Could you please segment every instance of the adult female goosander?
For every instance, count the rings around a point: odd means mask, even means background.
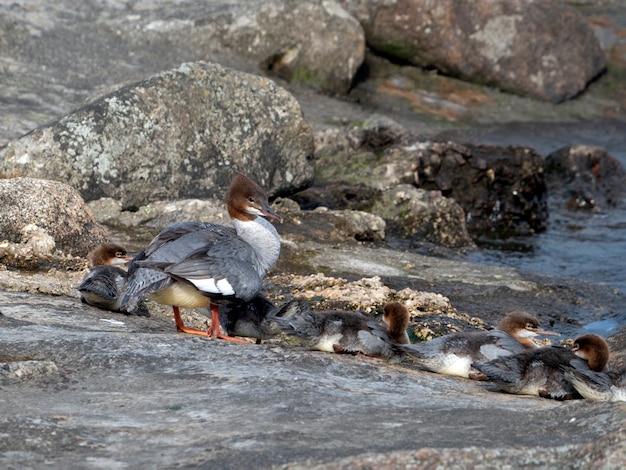
[[[622,402],[626,401],[626,367],[618,371],[598,372],[588,369],[582,369],[568,368],[564,370],[566,379],[571,381],[572,385],[583,398],[596,401],[615,402]]]
[[[408,358],[426,370],[442,374],[477,379],[485,379],[472,368],[472,363],[486,361],[502,356],[514,354],[535,346],[531,339],[538,335],[559,335],[553,332],[539,329],[539,322],[536,317],[524,312],[511,312],[500,321],[496,330],[486,331],[454,333],[423,342],[403,346],[403,350],[407,353]]]
[[[280,237],[273,225],[262,217],[267,217],[282,220],[270,207],[264,191],[249,178],[239,172],[233,179],[226,198],[227,208],[234,228],[218,224],[195,222],[186,222],[174,224],[162,230],[142,252],[134,258],[129,268],[127,290],[122,302],[122,308],[130,311],[134,309],[139,299],[145,296],[161,304],[172,305],[177,329],[182,332],[237,341],[242,341],[220,332],[218,303],[249,302],[259,293],[265,275],[278,259],[280,251]],[[211,327],[206,331],[185,327],[180,314],[179,307],[188,308],[211,308]]]
[[[255,343],[260,344],[262,340],[266,340],[276,337],[282,330],[275,320],[278,317],[287,317],[298,311],[297,302],[291,301],[280,307],[275,305],[262,295],[258,295],[249,302],[219,305],[219,321],[221,326],[229,336],[239,336],[257,339]]]
[[[386,327],[367,314],[359,311],[350,312],[346,311],[311,311],[302,306],[301,309],[287,318],[274,319],[286,334],[308,341],[311,347],[324,352],[345,353],[360,353],[370,356],[390,360],[401,360],[404,355],[388,334],[388,329],[398,331],[397,323],[408,324],[408,310],[404,309],[390,308],[391,314],[387,316],[386,320],[390,326]]]
[[[83,279],[77,289],[80,294],[81,302],[104,309],[112,311],[119,311],[121,300],[126,288],[127,272],[117,266],[128,263],[132,258],[123,247],[113,244],[105,244],[97,247],[88,254],[87,258],[89,263],[90,271]]]
[[[505,392],[516,394],[537,395],[541,397],[562,400],[581,397],[565,374],[565,370],[570,369],[585,371],[589,370],[598,372],[604,369],[608,361],[610,352],[608,345],[604,339],[594,334],[587,334],[575,339],[572,350],[557,346],[550,346],[503,357],[488,362],[472,365]]]

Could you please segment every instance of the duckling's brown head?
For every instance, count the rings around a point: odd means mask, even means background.
[[[558,333],[546,330],[541,330],[539,321],[534,315],[524,312],[519,312],[515,311],[508,314],[502,319],[498,325],[498,329],[507,333],[514,337],[523,345],[528,348],[535,348],[540,346],[533,342],[533,338],[539,335],[550,335],[559,336]]]
[[[90,267],[116,265],[124,264],[132,260],[132,256],[128,256],[126,249],[120,245],[112,244],[104,244],[98,246],[87,255],[88,262]]]
[[[600,372],[605,368],[608,363],[610,356],[610,349],[608,344],[601,336],[594,334],[586,334],[575,339],[572,350],[576,355],[587,361],[590,369]]]
[[[390,338],[393,342],[400,344],[409,344],[409,339],[406,332],[409,322],[410,316],[407,308],[399,302],[389,302],[384,307],[383,320],[387,325],[387,331]]]

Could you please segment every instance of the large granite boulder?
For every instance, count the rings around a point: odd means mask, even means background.
[[[107,232],[97,221],[76,190],[64,183],[32,178],[0,179],[0,243],[0,263],[29,267],[35,267],[43,262],[56,262],[58,257],[63,255],[84,256],[98,244],[110,242],[110,238]]]
[[[559,102],[577,95],[606,68],[606,59],[595,34],[583,16],[561,2],[532,2],[521,0],[476,0],[469,2],[450,0],[399,0],[391,2],[375,0],[342,0],[342,5],[360,21],[365,31],[367,43],[374,49],[384,54],[423,67],[436,69],[445,74],[488,85],[492,85],[504,90],[552,102]]]
[[[174,32],[167,28],[148,28],[144,21],[146,33],[152,35],[165,33],[174,41],[196,46],[199,52],[211,48],[219,47],[222,54],[226,52],[256,64],[262,71],[277,75],[289,81],[305,83],[321,91],[333,94],[344,94],[349,90],[354,77],[364,58],[365,38],[362,28],[356,19],[350,15],[334,0],[318,0],[303,2],[299,0],[275,0],[259,2],[254,0],[233,3],[191,19]],[[168,15],[161,12],[162,19]]]
[[[252,73],[273,74],[308,85],[329,94],[345,94],[364,58],[364,33],[360,24],[333,0],[318,0],[302,2],[296,0],[238,1],[221,0],[208,2],[200,0],[177,2],[161,0],[123,4],[116,0],[89,2],[66,0],[52,3],[36,0],[28,3],[14,3],[0,10],[0,47],[3,59],[2,71],[3,75],[0,145],[71,111],[94,96],[111,91],[122,83],[137,81],[187,62],[205,60]]]
[[[309,185],[313,178],[313,136],[294,97],[268,79],[229,69],[216,64],[199,62],[185,64],[141,82],[120,89],[85,106],[49,126],[35,130],[0,150],[0,176],[25,176],[63,181],[78,189],[86,201],[108,196],[120,200],[125,208],[136,208],[156,200],[185,198],[222,197],[235,171],[242,171],[254,178],[271,195],[284,194]]]
[[[607,150],[601,147],[581,145],[575,145],[562,148],[552,153],[546,157],[546,178],[551,198],[556,206],[574,210],[602,210],[621,205],[625,194],[626,172],[620,162],[615,158],[608,154]]]

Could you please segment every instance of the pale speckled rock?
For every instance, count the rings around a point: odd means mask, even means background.
[[[154,200],[223,196],[235,171],[243,171],[254,179],[271,195],[292,191],[310,184],[313,177],[313,137],[295,99],[268,79],[232,70],[219,65],[199,62],[186,64],[110,94],[66,116],[53,125],[33,131],[0,151],[0,174],[4,176],[29,176],[63,181],[78,189],[86,201],[108,196],[121,200],[124,208],[136,208]]]
[[[169,48],[192,49],[197,57],[225,57],[227,61],[234,57],[247,63],[250,68],[259,72],[266,72],[294,82],[305,83],[322,92],[343,95],[348,91],[355,75],[364,58],[365,40],[363,29],[357,20],[346,12],[335,0],[316,0],[304,2],[297,0],[243,0],[233,2],[180,2],[175,5],[168,1],[155,0],[144,6],[134,5],[134,15],[116,15],[108,21],[123,37],[129,38],[140,50],[152,44],[168,43]]]
[[[59,372],[55,363],[51,361],[34,361],[16,361],[0,363],[0,382],[19,381],[23,381],[35,379],[39,379],[58,376]]]
[[[100,222],[113,228],[138,230],[142,228],[147,228],[159,231],[163,228],[174,223],[193,220],[230,225],[230,219],[224,203],[213,199],[204,200],[196,199],[185,199],[173,201],[156,201],[140,207],[135,211],[123,211],[121,202],[111,198],[101,198],[87,204]]]
[[[465,222],[465,213],[463,209],[454,199],[443,197],[439,191],[432,191],[421,189],[410,185],[402,184],[383,192],[381,197],[375,204],[372,211],[387,220],[393,221],[393,226],[398,230],[402,231],[405,238],[413,243],[418,244],[424,241],[450,248],[458,248],[475,246],[467,230]]]
[[[375,50],[422,67],[433,67],[446,74],[489,85],[494,85],[504,90],[552,102],[559,102],[577,95],[606,68],[606,58],[592,29],[583,16],[561,2],[531,2],[520,0],[475,0],[471,2],[460,2],[453,0],[401,0],[390,2],[374,0],[345,0],[340,3],[362,23],[368,44]]]
[[[260,2],[249,0],[234,5],[232,11],[222,9],[216,14],[195,22],[189,39],[201,48],[206,44],[221,44],[223,48],[240,57],[245,57],[257,63],[263,70],[292,82],[301,82],[327,93],[343,95],[350,89],[354,77],[364,58],[365,39],[361,24],[333,0],[318,0],[303,2],[299,0],[276,0]]]
[[[0,251],[4,256],[2,262],[27,262],[36,266],[38,262],[51,261],[58,255],[57,250],[63,255],[84,256],[96,245],[111,241],[108,233],[97,221],[76,190],[65,184],[53,181],[29,178],[14,178],[12,179],[0,179],[0,241],[6,242]]]

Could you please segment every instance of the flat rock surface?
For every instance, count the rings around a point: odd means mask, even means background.
[[[214,468],[258,468],[311,466],[363,454],[424,449],[471,448],[500,449],[494,465],[513,456],[500,448],[540,447],[551,452],[533,452],[536,466],[566,464],[569,450],[618,432],[625,419],[625,407],[584,401],[561,402],[496,393],[489,384],[438,376],[401,365],[390,365],[360,357],[313,352],[275,343],[241,345],[176,334],[172,324],[160,320],[116,315],[82,306],[73,299],[3,292],[0,337],[3,347],[3,361],[53,361],[59,374],[43,373],[24,380],[0,378],[2,386],[0,464],[6,468],[160,468],[206,466]],[[600,439],[594,458],[606,463],[621,449],[606,447]],[[475,458],[475,451],[469,449],[465,458],[461,452],[449,457],[455,461]]]

